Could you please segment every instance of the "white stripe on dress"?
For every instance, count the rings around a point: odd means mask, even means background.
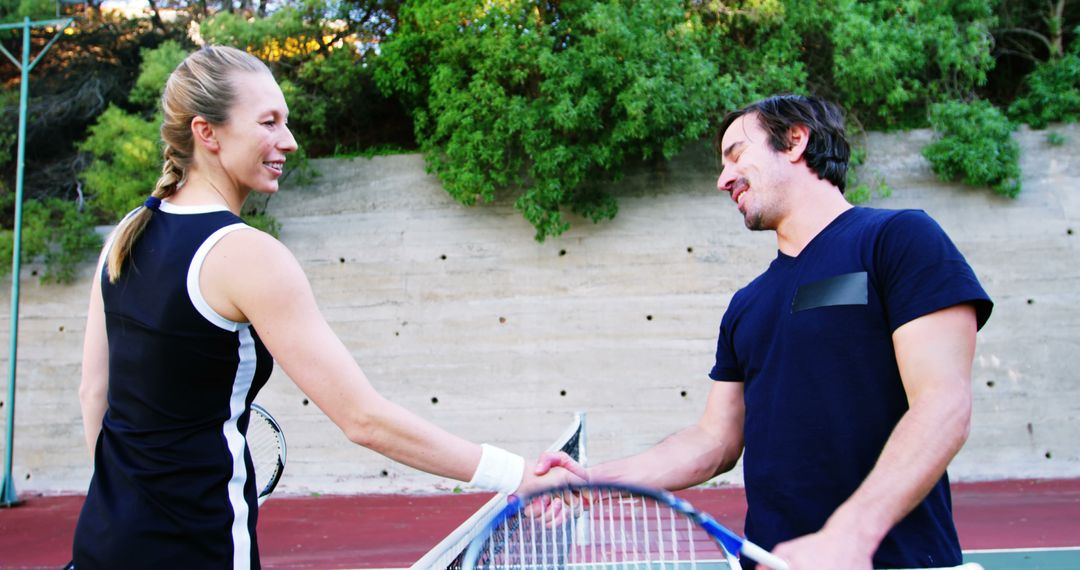
[[[224,330],[237,333],[238,343],[238,362],[230,400],[230,416],[223,426],[223,434],[226,440],[232,463],[232,474],[227,485],[227,494],[234,516],[231,532],[233,544],[233,567],[237,570],[247,570],[251,567],[252,541],[248,526],[251,513],[244,496],[244,488],[248,479],[245,460],[246,441],[238,426],[238,420],[246,410],[247,397],[252,385],[257,365],[257,357],[254,340],[249,323],[236,322],[222,316],[205,301],[199,282],[201,268],[209,251],[226,235],[234,231],[250,227],[242,223],[235,223],[221,228],[213,233],[200,245],[193,258],[187,274],[187,287],[189,299],[198,312],[211,323]]]
[[[246,440],[239,430],[238,419],[246,410],[246,402],[256,370],[256,353],[254,339],[249,326],[238,331],[239,347],[238,352],[239,360],[230,403],[230,417],[224,426],[224,433],[232,460],[233,472],[228,485],[228,497],[234,513],[232,532],[234,551],[234,568],[238,570],[250,569],[252,541],[248,526],[248,520],[250,516],[249,507],[244,497],[244,487],[247,481],[247,473],[245,460]]]

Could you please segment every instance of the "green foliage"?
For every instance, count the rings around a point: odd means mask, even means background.
[[[7,167],[16,157],[16,150],[18,121],[16,112],[14,115],[14,121],[6,120],[0,120],[0,167]],[[10,89],[8,90],[0,90],[0,108],[11,108],[18,109],[20,95],[18,89]]]
[[[535,228],[537,240],[563,233],[569,225],[562,215],[569,210],[594,221],[612,218],[618,210],[614,198],[600,188],[618,177],[629,161],[670,158],[689,142],[705,136],[721,102],[742,99],[754,84],[734,70],[717,82],[716,66],[727,54],[709,43],[723,37],[677,0],[637,1],[631,10],[621,1],[490,3],[482,7],[469,0],[451,2],[422,1],[406,3],[401,12],[398,30],[384,46],[375,80],[412,105],[417,137],[431,170],[439,176],[445,189],[463,205],[492,201],[499,191],[510,189],[519,193],[514,205]],[[791,67],[784,65],[778,75],[785,78]],[[760,69],[770,69],[769,60],[762,59]]]
[[[803,57],[807,52],[800,38],[805,29],[807,5],[779,0],[748,0],[734,5],[738,7],[731,15],[709,18],[710,14],[702,11],[708,34],[700,49],[718,70],[719,100],[715,102],[700,102],[704,105],[712,105],[709,112],[720,113],[740,108],[751,102],[779,93],[806,93],[807,71]],[[710,3],[705,6],[708,10],[718,10],[721,6]]]
[[[1080,119],[1080,55],[1072,52],[1060,58],[1038,63],[1033,72],[1025,77],[1023,94],[1008,107],[1009,116],[1020,122],[1025,122],[1035,129],[1045,128],[1050,122],[1075,122]]]
[[[248,225],[265,232],[276,238],[280,237],[281,224],[277,219],[264,211],[259,212],[243,213],[242,218]]]
[[[923,124],[926,104],[946,99],[967,97],[986,82],[988,72],[994,64],[990,51],[993,41],[989,31],[994,22],[989,3],[981,0],[952,0],[941,2],[924,2],[920,0],[840,0],[834,10],[822,10],[822,16],[835,21],[829,33],[835,49],[832,60],[833,90],[839,95],[844,106],[858,113],[867,127],[909,127]]]
[[[77,264],[101,247],[101,238],[94,230],[94,217],[88,213],[80,210],[75,202],[53,198],[42,201],[30,199],[23,204],[23,226],[21,238],[20,257],[23,263],[40,260],[45,263],[44,281],[68,283],[74,280]],[[12,259],[14,231],[0,228],[0,258],[8,260]],[[14,198],[12,193],[0,194],[0,206],[5,210],[14,208]],[[0,275],[10,273],[10,264],[0,264]]]
[[[176,22],[129,21],[86,11],[76,33],[62,38],[35,72],[31,127],[35,168],[49,159],[57,166],[47,178],[53,186],[75,162],[74,140],[87,137],[77,149],[95,158],[83,174],[89,209],[102,222],[111,222],[142,201],[161,170],[156,119],[149,119],[167,74],[184,55],[188,29],[197,29],[206,43],[242,46],[269,63],[282,85],[301,152],[289,158],[290,174],[303,178],[312,172],[305,156],[365,156],[420,148],[448,192],[464,205],[509,197],[535,228],[538,240],[566,230],[570,211],[595,221],[611,218],[618,211],[612,184],[632,162],[669,158],[691,140],[704,138],[721,113],[778,92],[816,93],[842,104],[853,127],[892,129],[926,125],[929,107],[941,101],[987,99],[1007,108],[1012,119],[1040,128],[1053,121],[1076,121],[1080,115],[1079,10],[1074,3],[896,0],[502,0],[298,0],[294,2],[247,3],[236,12],[214,2],[157,2],[180,13]],[[935,106],[940,138],[931,154],[945,165],[939,171],[1014,193],[1014,160],[974,159],[964,153],[977,145],[1005,144],[1009,136],[984,136],[1002,121],[979,104],[974,118],[959,119]],[[52,0],[0,0],[0,21],[54,18]],[[9,185],[14,173],[15,120],[0,122],[0,163]],[[889,193],[883,184],[859,179],[853,167],[847,197],[854,202]],[[30,186],[27,202],[72,193],[69,187]],[[17,80],[0,91],[8,119],[17,107]],[[49,84],[79,84],[79,90],[64,91]],[[11,47],[18,31],[3,36]],[[274,222],[255,219],[272,231]]]
[[[91,153],[95,159],[82,175],[94,207],[110,218],[116,220],[143,202],[153,190],[161,172],[162,158],[158,129],[162,119],[159,113],[151,121],[127,113],[111,105],[90,129],[90,136],[80,144],[80,150]]]
[[[340,145],[334,148],[332,155],[335,158],[349,159],[354,158],[371,158],[377,156],[385,156],[403,154],[409,153],[414,151],[391,145],[381,145],[364,148],[350,148]]]
[[[1057,132],[1052,131],[1047,133],[1046,137],[1046,141],[1048,145],[1055,146],[1062,146],[1068,142],[1067,137]]]
[[[400,126],[406,124],[400,104],[380,94],[373,82],[371,60],[377,56],[372,48],[388,25],[386,8],[394,2],[355,2],[320,0],[304,0],[276,11],[265,18],[248,19],[223,11],[202,24],[201,33],[210,42],[244,48],[268,62],[278,77],[290,109],[290,124],[300,144],[313,156],[328,154],[341,145],[353,147],[387,144],[410,147],[414,144],[407,130],[403,132]]]
[[[923,149],[923,154],[930,162],[935,173],[943,180],[958,181],[975,186],[988,186],[996,192],[1014,199],[1020,191],[1019,146],[1012,138],[1013,125],[1002,112],[988,102],[980,100],[970,103],[957,101],[935,104],[931,110],[930,122],[936,134],[936,141]]]
[[[14,22],[21,22],[26,16],[32,20],[56,19],[56,0],[2,0],[0,3],[0,21],[7,23]]]
[[[306,25],[302,11],[295,6],[287,6],[264,18],[249,19],[240,14],[229,12],[220,12],[200,24],[200,33],[209,44],[229,45],[248,50],[265,60],[276,61],[301,57],[317,49],[317,45],[313,47],[311,42],[317,42],[319,28]]]
[[[873,186],[866,179],[860,168],[866,160],[866,151],[864,147],[855,145],[852,149],[846,179],[846,188],[844,195],[848,202],[854,205],[866,203],[875,196],[886,198],[892,195],[892,190],[883,178],[878,177],[874,179]]]
[[[153,108],[157,106],[166,81],[171,73],[183,60],[190,53],[176,41],[170,40],[163,43],[156,48],[140,50],[142,62],[139,75],[134,86],[129,95],[129,101],[147,108]]]

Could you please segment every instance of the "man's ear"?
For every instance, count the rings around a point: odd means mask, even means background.
[[[216,133],[213,125],[209,123],[206,119],[197,115],[192,119],[191,128],[195,144],[204,148],[212,152],[217,152],[220,147],[216,137]]]
[[[795,124],[789,128],[787,135],[788,137],[789,149],[786,153],[789,159],[793,163],[797,162],[802,158],[808,144],[810,131],[806,125],[802,124]]]

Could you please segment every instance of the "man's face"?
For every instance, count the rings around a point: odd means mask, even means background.
[[[768,134],[760,125],[756,114],[748,113],[735,120],[724,133],[721,144],[722,156],[722,171],[717,182],[717,188],[722,192],[728,192],[742,214],[746,227],[752,230],[775,230],[786,213],[787,176],[792,166],[785,155],[774,150],[768,143]]]

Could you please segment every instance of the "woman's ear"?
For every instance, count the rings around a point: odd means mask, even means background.
[[[191,128],[195,144],[202,147],[211,152],[217,152],[220,147],[216,137],[216,133],[213,125],[208,122],[205,118],[197,115],[192,119]]]
[[[795,124],[788,129],[788,140],[789,148],[786,153],[789,159],[792,163],[798,162],[802,158],[808,144],[810,130],[805,124]]]

